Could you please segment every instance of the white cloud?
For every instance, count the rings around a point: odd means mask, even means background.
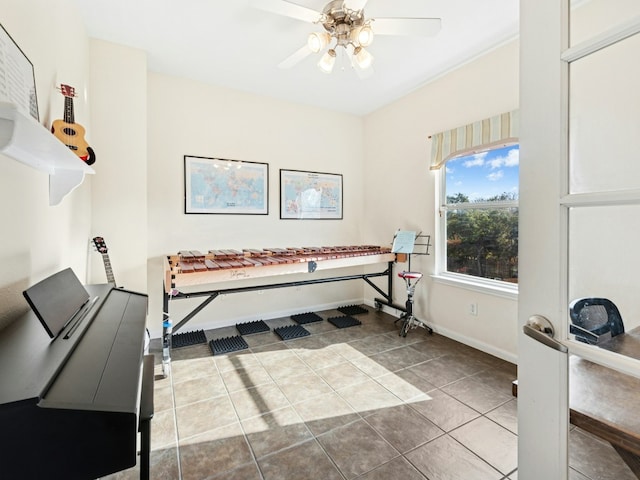
[[[513,149],[509,151],[505,161],[505,166],[508,167],[515,166],[519,165],[519,149]]]
[[[488,175],[487,176],[486,178],[490,181],[497,181],[503,178],[504,177],[504,173],[502,170],[498,170],[498,171],[492,173]]]
[[[508,151],[506,156],[497,157],[493,159],[489,163],[490,167],[493,169],[504,167],[513,167],[519,165],[519,149],[512,149]]]
[[[487,156],[488,152],[482,152],[469,156],[470,159],[465,161],[463,164],[465,167],[469,168],[477,166],[483,166],[485,162],[485,157]]]

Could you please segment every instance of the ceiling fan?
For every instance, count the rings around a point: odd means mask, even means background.
[[[284,69],[292,67],[312,53],[318,53],[325,50],[318,63],[319,70],[330,74],[335,64],[337,53],[341,47],[359,76],[363,78],[371,74],[373,57],[365,48],[372,43],[374,35],[433,36],[441,29],[441,18],[366,18],[364,8],[368,0],[333,0],[326,4],[321,12],[284,0],[251,0],[252,7],[311,23],[323,25],[324,31],[310,33],[307,44],[282,61],[278,66]]]

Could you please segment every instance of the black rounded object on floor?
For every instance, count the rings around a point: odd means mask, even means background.
[[[289,325],[281,327],[274,328],[274,332],[283,340],[288,340],[303,337],[311,334],[303,327],[299,325]]]
[[[328,318],[328,321],[338,328],[345,328],[354,326],[361,325],[361,321],[354,318],[350,316],[342,316],[340,317],[334,317]]]
[[[228,353],[236,351],[240,351],[249,348],[247,342],[240,336],[235,336],[231,337],[226,337],[209,341],[209,346],[214,356],[219,354]]]
[[[307,312],[303,313],[291,315],[291,319],[295,321],[296,323],[301,324],[306,324],[315,322],[319,322],[323,320],[319,315],[313,312]]]
[[[199,344],[202,344],[207,342],[206,336],[203,330],[197,330],[188,332],[173,334],[171,340],[173,348],[177,348]]]
[[[343,306],[338,308],[337,310],[346,315],[348,315],[365,314],[369,312],[367,309],[359,305],[350,305],[346,306]]]
[[[236,328],[241,335],[246,335],[256,333],[266,332],[270,331],[269,326],[262,320],[258,320],[256,321],[248,322],[236,324]]]

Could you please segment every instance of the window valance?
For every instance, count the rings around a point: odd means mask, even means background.
[[[506,145],[518,142],[519,126],[518,109],[453,129],[432,135],[432,145],[430,170],[440,169],[449,159],[465,154],[472,154],[502,145]]]

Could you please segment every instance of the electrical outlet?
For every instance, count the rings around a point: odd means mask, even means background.
[[[473,316],[477,316],[478,314],[478,307],[477,303],[470,303],[469,306],[469,314]]]

